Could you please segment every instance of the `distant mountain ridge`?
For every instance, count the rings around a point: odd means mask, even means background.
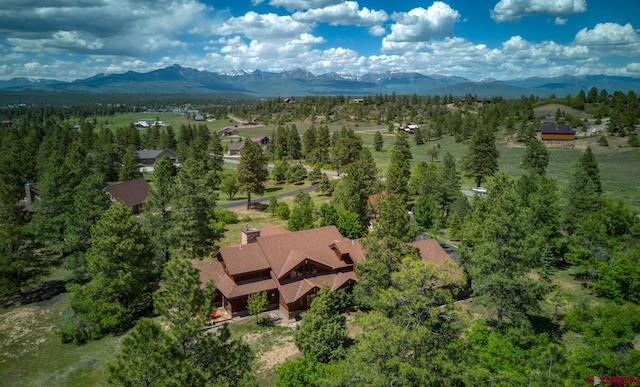
[[[225,92],[240,93],[248,96],[261,97],[313,95],[334,95],[343,94],[355,96],[396,93],[400,94],[439,95],[448,94],[462,96],[470,93],[479,97],[490,97],[494,96],[513,97],[533,95],[544,97],[554,94],[558,96],[574,95],[580,90],[588,91],[593,86],[610,91],[640,91],[640,78],[599,75],[576,76],[568,75],[547,78],[536,77],[507,80],[486,79],[476,82],[459,76],[425,75],[415,72],[398,72],[368,73],[363,75],[341,74],[333,72],[316,75],[307,70],[299,68],[278,72],[236,70],[220,73],[188,68],[176,64],[171,66],[144,73],[132,71],[115,74],[97,74],[91,77],[68,82],[49,79],[15,78],[8,80],[0,80],[0,90],[27,90],[66,91],[80,93],[112,93],[129,94],[148,93],[153,94],[166,93],[206,93]]]

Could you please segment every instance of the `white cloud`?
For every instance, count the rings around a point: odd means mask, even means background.
[[[566,18],[556,17],[554,21],[554,24],[557,25],[564,25],[566,24],[568,20]]]
[[[491,12],[491,17],[498,22],[512,22],[519,21],[522,17],[541,14],[546,14],[555,16],[570,15],[585,12],[587,8],[585,0],[500,0]]]
[[[86,53],[114,55],[134,55],[138,53],[146,54],[181,46],[175,39],[188,26],[198,25],[201,20],[201,15],[208,10],[207,6],[195,0],[160,0],[156,2],[127,0],[116,0],[99,2],[82,0],[75,1],[57,0],[46,2],[25,0],[0,10],[0,35],[9,41],[25,43],[21,46],[23,51]]]
[[[371,26],[368,30],[369,34],[373,36],[381,36],[385,34],[386,32],[386,28],[382,26],[378,25],[374,25],[376,26]]]
[[[428,9],[420,8],[415,8],[406,13],[394,13],[392,16],[396,23],[391,26],[391,33],[383,38],[382,45],[383,51],[390,51],[409,48],[412,43],[426,42],[435,37],[442,36],[451,36],[455,23],[459,21],[460,15],[458,11],[451,8],[448,4],[436,0]],[[421,45],[419,44],[415,46],[418,50]]]
[[[296,12],[292,15],[293,19],[304,22],[321,22],[333,25],[347,25],[368,26],[381,24],[388,20],[389,16],[385,11],[376,10],[372,10],[365,7],[361,9],[359,5],[356,1],[346,1],[339,4],[329,6],[322,8],[312,9],[302,12]]]
[[[342,0],[270,0],[269,3],[271,6],[278,7],[283,7],[289,11],[303,10],[312,9],[323,8],[328,6],[335,5],[342,3]]]
[[[273,13],[261,14],[251,11],[240,17],[233,17],[221,24],[212,26],[211,32],[218,35],[228,35],[239,34],[245,36],[250,39],[288,39],[300,33],[311,31],[311,25],[294,20],[291,16],[281,16]]]
[[[614,23],[599,23],[591,30],[584,28],[576,34],[575,41],[583,44],[602,45],[620,45],[638,43],[638,36],[631,24],[622,25]]]

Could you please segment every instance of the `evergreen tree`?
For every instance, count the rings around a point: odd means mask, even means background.
[[[311,172],[307,175],[309,179],[311,184],[318,184],[322,174],[321,168],[321,164],[317,163],[316,163],[313,168]]]
[[[474,280],[474,298],[483,304],[495,310],[499,328],[507,319],[518,324],[527,313],[538,309],[540,301],[544,296],[548,288],[543,278],[537,279],[532,273],[540,275],[544,268],[540,252],[541,245],[532,221],[533,215],[531,210],[520,204],[513,183],[505,174],[501,173],[494,178],[486,198],[476,198],[473,212],[465,220],[463,246],[464,265]]]
[[[404,202],[398,194],[390,194],[379,202],[378,213],[379,217],[373,228],[373,232],[378,238],[382,238],[386,236],[390,236],[408,242],[412,241],[417,234],[417,230],[415,226],[411,221]]]
[[[67,215],[66,226],[64,232],[64,250],[67,254],[64,264],[65,268],[71,270],[74,281],[83,282],[87,280],[86,273],[87,266],[86,253],[91,245],[91,228],[96,224],[110,204],[108,197],[104,192],[104,181],[102,176],[93,174],[85,177],[75,191],[73,206],[69,211]]]
[[[17,224],[9,222],[2,222],[0,225],[0,297],[10,296],[20,293],[22,288],[33,280],[45,273],[45,268],[37,258],[36,244],[34,243],[33,236],[29,235],[24,228]]]
[[[437,180],[441,183],[441,187],[437,194],[437,197],[440,204],[445,222],[448,218],[452,204],[460,195],[461,184],[460,175],[457,169],[455,159],[448,151],[444,157],[441,171],[441,178]]]
[[[431,198],[427,196],[419,196],[416,200],[415,204],[413,208],[413,212],[415,220],[419,227],[422,231],[429,230],[435,223],[436,218],[437,218],[435,206]]]
[[[90,280],[86,285],[73,284],[68,286],[70,305],[75,317],[73,324],[64,330],[71,333],[65,336],[63,331],[63,340],[81,341],[87,338],[96,339],[107,333],[121,331],[132,326],[135,318],[148,311],[151,305],[151,295],[158,288],[159,268],[154,266],[153,251],[150,240],[129,208],[120,202],[113,202],[91,231],[91,247],[87,253],[87,273]]]
[[[587,147],[586,151],[582,154],[577,163],[577,167],[585,171],[588,178],[592,183],[597,193],[602,193],[602,186],[600,178],[599,170],[597,161],[590,147]]]
[[[408,183],[411,175],[410,164],[412,157],[406,134],[403,132],[398,132],[391,156],[391,160],[387,174],[387,188],[389,193],[398,195],[403,201],[407,199],[408,195]]]
[[[157,385],[189,385],[194,386],[217,385],[250,385],[255,383],[252,371],[254,356],[250,348],[239,339],[231,339],[229,329],[224,324],[217,332],[212,333],[202,330],[211,309],[211,304],[216,288],[211,284],[201,287],[198,270],[191,265],[189,261],[181,257],[175,257],[167,264],[163,276],[165,280],[162,291],[154,296],[156,309],[161,315],[164,328],[153,322],[142,320],[123,343],[123,351],[110,368],[110,379],[121,385],[132,385],[144,375],[151,375],[158,380]],[[149,360],[141,363],[137,357]],[[164,369],[170,369],[171,373],[165,373]]]
[[[126,386],[146,386],[169,385],[178,381],[172,380],[177,368],[180,364],[179,355],[172,343],[171,338],[161,325],[148,318],[142,318],[122,341],[122,350],[117,356],[114,362],[109,365],[109,382],[115,385]]]
[[[290,158],[294,160],[298,160],[302,158],[302,149],[300,137],[295,124],[294,124],[287,130],[287,142],[288,154]]]
[[[549,161],[549,154],[543,142],[534,138],[526,142],[526,148],[521,165],[524,168],[532,172],[540,174],[545,174]]]
[[[148,229],[153,243],[155,247],[156,258],[160,267],[164,267],[171,255],[171,248],[175,243],[175,236],[173,232],[174,222],[172,210],[171,206],[174,202],[175,177],[177,172],[175,167],[168,157],[164,157],[156,163],[153,174],[153,183],[150,188],[149,195],[144,203],[145,207],[144,217],[148,223]]]
[[[302,139],[302,152],[306,160],[314,162],[317,161],[314,157],[314,150],[316,146],[316,129],[314,125],[311,125],[304,133]]]
[[[498,159],[499,153],[496,144],[495,134],[491,128],[487,126],[480,126],[472,135],[469,147],[469,153],[465,156],[463,166],[466,176],[474,178],[477,187],[481,186],[483,179],[492,175],[498,170]]]
[[[323,363],[327,363],[332,360],[340,358],[343,354],[347,338],[346,321],[345,317],[340,314],[337,305],[335,294],[325,287],[318,292],[311,305],[310,309],[302,314],[302,318],[294,333],[294,340],[296,345],[305,356],[309,356]]]
[[[381,151],[383,147],[383,138],[380,132],[381,131],[376,131],[375,135],[374,136],[374,147],[375,151]]]
[[[326,125],[318,127],[316,134],[315,143],[315,147],[313,152],[315,161],[323,163],[328,163],[329,159],[331,145],[331,140],[328,127]]]
[[[215,249],[215,243],[222,237],[223,225],[216,222],[214,215],[214,210],[217,198],[215,182],[212,182],[211,176],[217,176],[216,172],[206,172],[203,161],[194,157],[187,159],[177,173],[174,187],[172,211],[174,241],[178,249],[187,254],[192,258],[200,258],[205,257]]]
[[[241,151],[241,158],[237,170],[238,181],[247,194],[247,210],[250,210],[251,200],[251,194],[263,195],[265,188],[264,184],[268,177],[267,162],[259,145],[250,141],[247,141]]]
[[[135,179],[142,176],[139,170],[139,160],[137,154],[137,150],[130,145],[122,156],[122,162],[121,166],[119,170],[119,181],[126,181]]]

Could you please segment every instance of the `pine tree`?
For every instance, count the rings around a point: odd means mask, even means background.
[[[328,288],[322,288],[317,294],[312,303],[310,309],[302,314],[302,318],[294,333],[294,340],[297,346],[304,355],[312,357],[320,362],[327,363],[332,360],[340,358],[343,354],[347,339],[346,320],[339,312],[335,296]]]
[[[417,230],[409,217],[404,200],[398,194],[389,194],[387,197],[381,200],[378,206],[378,220],[374,225],[373,233],[379,238],[390,236],[408,242],[412,241],[417,234]]]
[[[322,173],[322,174],[315,189],[317,191],[322,195],[324,195],[330,192],[331,188],[331,184],[326,173]]]
[[[294,206],[290,214],[287,226],[288,230],[295,231],[313,228],[313,201],[308,193],[301,190],[296,195],[294,202]]]
[[[250,210],[251,200],[251,195],[254,194],[262,195],[266,189],[264,184],[268,177],[267,162],[258,143],[247,141],[241,151],[241,158],[237,170],[238,181],[247,194],[247,210]]]
[[[398,132],[391,156],[391,160],[387,174],[387,189],[389,193],[396,194],[403,200],[406,200],[408,196],[408,183],[411,175],[410,164],[412,157],[408,142],[407,135],[403,132]]]
[[[223,230],[222,225],[215,222],[214,211],[217,197],[216,190],[216,182],[212,182],[211,176],[217,176],[216,172],[206,172],[203,160],[193,157],[187,159],[177,173],[175,181],[172,206],[173,228],[174,241],[180,251],[187,254],[192,258],[200,258],[205,257],[215,249],[215,244],[221,237]]]
[[[526,148],[521,165],[524,168],[532,172],[540,174],[545,174],[549,161],[549,154],[543,142],[535,138],[529,139],[526,144]]]
[[[375,135],[374,136],[374,147],[375,151],[381,151],[383,147],[383,138],[380,132],[381,131],[376,131]]]
[[[477,187],[480,187],[482,182],[485,178],[493,175],[498,170],[498,159],[499,153],[495,141],[495,135],[492,129],[487,126],[480,126],[473,134],[471,138],[471,142],[469,146],[469,153],[465,156],[463,166],[466,176],[474,178]]]
[[[597,161],[590,147],[587,147],[586,151],[582,154],[577,163],[577,167],[582,169],[586,174],[591,181],[597,193],[602,193],[602,186],[600,178],[599,170]]]
[[[174,224],[173,214],[171,208],[173,201],[174,195],[176,168],[168,157],[164,157],[156,163],[153,175],[153,184],[151,185],[149,195],[144,203],[145,207],[144,217],[148,223],[148,228],[153,243],[155,247],[156,258],[161,268],[164,266],[171,256],[171,248],[175,242],[174,235],[172,231]]]
[[[142,176],[139,170],[139,161],[136,150],[133,146],[129,146],[126,150],[122,157],[122,162],[121,166],[119,170],[119,181],[126,181],[135,179]]]
[[[474,280],[474,298],[483,304],[495,310],[499,328],[507,320],[516,323],[521,322],[527,313],[537,310],[540,302],[548,290],[548,286],[543,279],[537,279],[534,274],[541,274],[542,268],[539,234],[534,228],[532,210],[523,206],[519,200],[512,181],[503,172],[494,178],[486,198],[476,199],[473,212],[465,220],[463,235],[463,263]]]
[[[154,266],[153,250],[149,238],[129,208],[120,202],[113,202],[93,228],[91,234],[91,247],[87,253],[87,273],[90,280],[86,285],[73,284],[68,287],[70,294],[70,305],[76,319],[74,323],[75,333],[71,335],[80,338],[98,338],[107,333],[121,331],[133,325],[134,319],[150,309],[151,303],[151,295],[157,288],[160,268]]]

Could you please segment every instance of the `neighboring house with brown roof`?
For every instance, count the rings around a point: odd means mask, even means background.
[[[453,282],[461,285],[461,288],[454,288],[447,284],[443,284],[443,288],[449,288],[452,292],[454,299],[460,299],[469,297],[471,290],[471,279],[465,274],[463,269],[444,249],[437,240],[433,239],[424,240],[413,242],[409,245],[416,247],[419,251],[422,261],[426,263],[432,263],[437,267],[442,269]]]
[[[231,142],[227,144],[228,155],[240,155],[242,149],[244,145],[245,141],[238,142]],[[263,151],[266,149],[266,146],[269,142],[269,137],[265,136],[260,136],[258,137],[254,137],[249,139],[249,141],[260,144]]]
[[[169,157],[173,164],[175,164],[178,162],[178,158],[176,154],[173,150],[169,149],[144,149],[137,151],[139,163],[145,165],[153,165],[164,157]]]
[[[335,226],[330,226],[293,232],[270,224],[259,230],[247,228],[242,230],[242,241],[240,245],[221,248],[215,255],[215,260],[192,260],[193,265],[199,269],[202,284],[213,280],[218,290],[215,301],[234,315],[246,313],[248,297],[253,293],[265,291],[267,295],[269,309],[279,308],[283,315],[291,318],[308,309],[317,292],[325,285],[334,290],[351,286],[356,283],[355,263],[365,259],[360,242],[343,237]],[[464,282],[464,272],[435,239],[411,243],[419,250],[424,262],[431,262],[447,271],[458,282]],[[469,285],[462,291],[452,288],[455,298],[460,298],[468,294]]]
[[[216,255],[216,260],[194,260],[193,265],[200,269],[202,284],[213,279],[219,291],[216,300],[233,315],[246,312],[248,296],[253,293],[266,291],[270,309],[279,308],[282,313],[290,318],[307,309],[320,288],[327,285],[332,291],[355,284],[354,263],[364,258],[359,242],[343,237],[334,225],[314,229],[291,232],[278,227],[269,225],[260,230],[250,229],[242,229],[242,244],[220,249]]]
[[[574,141],[576,138],[576,131],[571,129],[570,125],[566,124],[546,123],[548,124],[543,124],[540,130],[541,134],[541,139],[544,141]]]
[[[149,193],[149,183],[143,178],[136,178],[138,179],[131,180],[121,183],[108,186],[106,189],[111,201],[119,200],[132,209],[133,214],[139,214],[142,210],[143,203],[146,199]]]
[[[232,127],[227,126],[217,131],[217,134],[220,136],[227,136],[238,135],[239,133],[240,132],[236,129]]]

